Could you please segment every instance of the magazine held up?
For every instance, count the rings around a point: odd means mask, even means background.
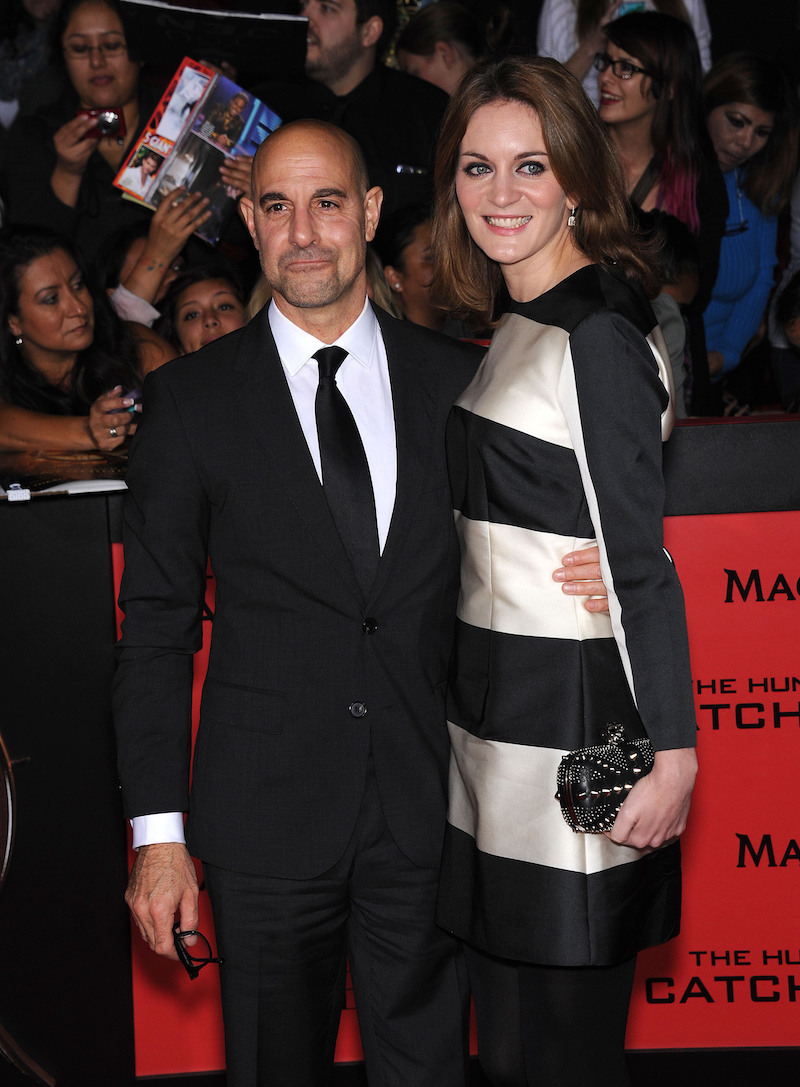
[[[133,150],[114,180],[114,184],[130,199],[154,209],[177,187],[184,186],[188,192],[201,192],[208,200],[212,216],[195,232],[208,243],[216,246],[226,220],[234,208],[238,193],[223,182],[218,169],[224,160],[245,156],[252,157],[262,141],[281,124],[281,119],[267,106],[226,77],[185,56]]]

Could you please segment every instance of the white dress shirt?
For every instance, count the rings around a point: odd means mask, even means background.
[[[367,299],[359,318],[334,342],[349,353],[336,372],[336,382],[354,417],[366,453],[375,499],[379,545],[382,553],[386,541],[395,500],[397,473],[397,456],[393,408],[386,350],[375,315]],[[316,426],[315,401],[318,382],[318,363],[312,356],[322,347],[329,346],[296,326],[270,301],[268,319],[301,428],[320,481],[322,477],[319,444]],[[135,817],[131,820],[134,849],[150,844],[184,841],[183,814],[178,811]]]
[[[379,544],[382,553],[386,541],[395,499],[397,464],[394,418],[386,352],[374,312],[367,300],[361,316],[334,342],[349,353],[336,372],[336,383],[354,417],[366,453],[375,499]],[[296,326],[270,302],[268,318],[302,429],[320,481],[322,476],[315,410],[315,400],[318,383],[318,363],[311,356],[325,344]]]

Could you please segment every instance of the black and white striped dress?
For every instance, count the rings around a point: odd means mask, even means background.
[[[557,767],[564,752],[600,742],[606,722],[622,721],[629,735],[648,734],[657,750],[695,745],[695,725],[682,593],[672,562],[663,548],[662,432],[670,432],[669,357],[644,294],[614,271],[594,265],[582,269],[533,302],[511,305],[475,378],[454,407],[448,429],[448,455],[462,559],[455,660],[447,711],[452,745],[449,811],[437,918],[442,926],[486,952],[519,961],[565,966],[614,964],[677,933],[680,913],[680,860],[678,843],[653,852],[618,846],[603,836],[574,834],[563,820],[555,796]],[[597,540],[610,600],[610,614],[591,614],[551,579],[564,554]]]

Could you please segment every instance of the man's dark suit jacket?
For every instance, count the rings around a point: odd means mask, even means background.
[[[457,589],[457,550],[445,460],[444,429],[450,406],[473,375],[480,351],[377,312],[387,351],[397,434],[398,472],[395,510],[374,586],[364,600],[334,526],[292,400],[264,310],[247,327],[156,371],[145,383],[143,422],[131,449],[125,517],[125,571],[120,599],[126,613],[114,696],[120,773],[129,816],[188,809],[187,840],[191,854],[222,868],[303,879],[322,873],[343,854],[359,812],[371,740],[380,798],[393,838],[411,861],[428,867],[438,863],[445,818],[448,747],[443,699]],[[192,655],[199,647],[208,555],[216,578],[216,611],[189,797]]]

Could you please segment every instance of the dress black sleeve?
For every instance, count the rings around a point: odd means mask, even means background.
[[[622,316],[603,312],[584,319],[572,333],[563,369],[561,395],[601,553],[603,579],[607,586],[614,634],[645,729],[657,749],[694,746],[696,729],[683,598],[675,567],[663,546],[664,483],[662,469],[661,415],[668,401],[652,350],[642,333]]]

